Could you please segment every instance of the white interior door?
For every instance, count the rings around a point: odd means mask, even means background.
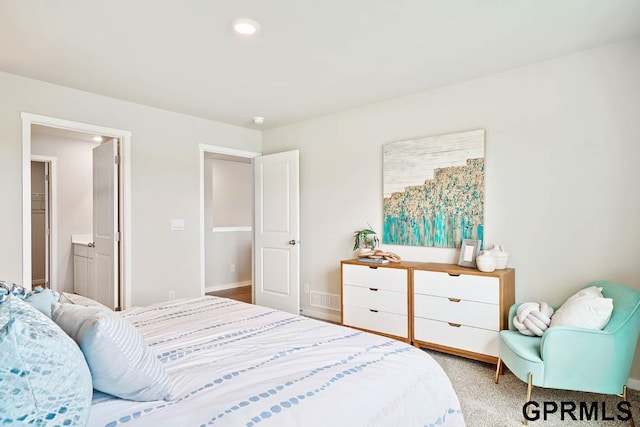
[[[286,152],[256,157],[254,163],[254,298],[256,304],[269,307],[296,314],[300,313],[300,273],[299,262],[300,258],[299,239],[299,151]]]
[[[93,220],[94,258],[93,271],[89,268],[89,273],[92,277],[88,278],[89,287],[94,286],[94,293],[90,288],[88,292],[94,294],[97,301],[113,309],[119,306],[118,267],[119,256],[118,199],[118,144],[115,138],[100,145],[93,149]]]

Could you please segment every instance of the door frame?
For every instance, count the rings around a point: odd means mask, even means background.
[[[49,248],[48,252],[49,258],[49,285],[51,290],[57,291],[57,174],[57,157],[38,155],[30,155],[30,161],[45,163],[49,164],[49,226],[50,231],[49,236]],[[29,248],[29,253],[31,252],[31,248]],[[30,189],[31,183],[28,184]],[[29,259],[31,260],[31,254]]]
[[[30,217],[31,205],[30,195],[31,191],[31,125],[39,125],[107,136],[121,139],[119,186],[121,190],[120,196],[119,213],[122,219],[120,226],[121,239],[120,256],[120,281],[122,292],[122,309],[131,307],[131,269],[132,263],[131,240],[131,173],[130,150],[132,133],[128,131],[51,117],[22,112],[22,187],[23,197],[22,206],[23,218],[22,222],[23,238],[23,253],[22,257],[23,275],[22,279],[24,288],[31,289],[31,221]]]
[[[199,144],[199,159],[200,215],[200,265],[200,280],[201,296],[205,296],[205,232],[205,206],[204,183],[204,175],[205,153],[221,154],[244,158],[252,159],[262,155],[262,153],[240,150],[224,147],[205,144]],[[252,236],[252,257],[254,244]],[[252,221],[253,223],[253,209],[251,210]],[[252,271],[253,269],[253,261],[252,263]],[[252,275],[253,278],[253,270]]]

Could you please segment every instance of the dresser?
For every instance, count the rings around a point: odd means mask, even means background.
[[[361,263],[355,260],[347,260],[341,262],[341,278],[342,282],[341,291],[341,321],[344,325],[392,337],[407,342],[411,342],[411,309],[410,268],[402,264],[373,264]]]
[[[488,273],[451,264],[408,262],[374,265],[354,260],[341,261],[342,297],[342,324],[402,340],[421,347],[497,364],[498,356],[498,331],[508,328],[508,312],[515,299],[515,269],[506,269]]]
[[[427,348],[492,363],[498,363],[498,334],[500,330],[508,328],[508,312],[515,299],[515,270],[511,269],[497,270],[491,273],[484,273],[474,269],[445,264],[427,264],[415,266],[412,270],[413,278],[413,323],[412,341],[415,346]]]

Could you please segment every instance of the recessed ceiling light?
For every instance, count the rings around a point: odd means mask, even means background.
[[[94,136],[93,139],[96,142],[102,142],[103,140],[102,136]]]
[[[251,36],[256,34],[260,29],[260,25],[255,21],[250,19],[240,18],[241,19],[236,19],[231,22],[231,26],[234,32],[241,35],[246,36]]]
[[[255,124],[263,124],[265,119],[263,118],[265,117],[255,116],[257,117],[253,117],[252,120]]]

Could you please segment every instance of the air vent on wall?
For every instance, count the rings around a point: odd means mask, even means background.
[[[312,307],[316,307],[339,311],[340,309],[340,295],[321,292],[315,291],[310,291],[310,304]]]

